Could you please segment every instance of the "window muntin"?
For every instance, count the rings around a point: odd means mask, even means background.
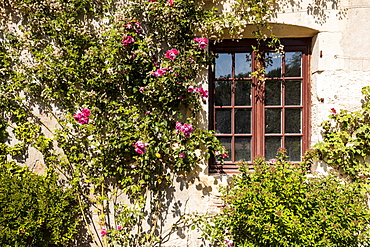
[[[210,92],[215,92],[210,98],[210,128],[214,129],[217,137],[229,152],[229,156],[222,167],[217,164],[217,160],[211,161],[210,171],[233,171],[237,168],[234,164],[240,160],[244,160],[251,163],[255,157],[263,157],[267,160],[275,158],[277,149],[281,147],[288,149],[289,160],[297,162],[301,160],[301,156],[308,147],[308,126],[309,102],[308,79],[308,51],[309,39],[287,39],[285,46],[285,54],[281,55],[264,47],[260,51],[264,61],[255,60],[257,54],[251,50],[252,40],[245,40],[238,42],[226,41],[210,48],[219,55],[215,60],[215,70],[211,72],[211,79]],[[262,64],[265,68],[265,82],[261,84],[258,80],[250,75],[258,68],[257,63]]]

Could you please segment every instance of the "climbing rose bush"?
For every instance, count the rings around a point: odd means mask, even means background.
[[[16,136],[20,144],[13,147],[0,145],[0,158],[9,155],[19,156],[30,146],[38,149],[44,156],[44,165],[63,174],[64,183],[72,188],[79,200],[79,207],[91,239],[96,245],[149,246],[160,245],[162,240],[161,214],[165,209],[166,194],[173,185],[173,178],[178,173],[183,176],[218,151],[225,154],[224,148],[211,131],[201,129],[192,124],[203,107],[203,99],[209,96],[207,90],[199,86],[197,81],[200,71],[210,64],[216,56],[206,50],[208,39],[197,38],[194,32],[205,28],[216,13],[203,9],[193,1],[154,0],[142,1],[129,1],[123,6],[117,6],[115,1],[100,0],[94,1],[59,1],[56,5],[45,0],[29,3],[22,1],[10,1],[8,13],[17,13],[22,20],[20,34],[4,27],[4,39],[0,43],[0,55],[3,59],[1,72],[1,114],[10,118],[0,122],[0,136],[5,140],[9,136]],[[55,128],[41,119],[31,119],[33,115],[26,106],[28,99],[46,108],[45,113],[57,123]],[[140,228],[145,222],[152,222],[152,229]],[[42,126],[46,127],[53,138],[45,137]],[[25,51],[31,63],[22,61],[22,55]],[[14,120],[18,121],[14,130],[7,125]],[[124,195],[128,202],[120,202],[117,195]],[[93,205],[96,214],[83,205]],[[106,215],[108,211],[114,215],[114,220]],[[118,223],[125,231],[116,229]],[[19,98],[24,92],[28,97]]]

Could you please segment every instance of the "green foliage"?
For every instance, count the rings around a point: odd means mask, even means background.
[[[215,242],[220,246],[227,246],[226,240],[233,240],[235,246],[349,246],[366,246],[370,243],[368,226],[370,219],[370,213],[367,203],[366,191],[362,186],[344,179],[339,179],[335,173],[328,176],[312,175],[307,172],[307,167],[300,164],[291,164],[284,161],[285,151],[281,149],[276,164],[267,163],[262,160],[257,160],[254,166],[250,168],[246,165],[241,165],[240,169],[241,173],[234,176],[230,189],[224,191],[223,195],[225,206],[221,213],[210,219],[203,227],[205,227],[204,235]]]
[[[57,183],[58,176],[50,171],[44,177],[31,172],[26,168],[22,168],[16,165],[9,163],[2,163],[0,167],[0,240],[2,246],[48,246],[53,243],[58,246],[67,244],[74,240],[74,235],[80,222],[78,215],[79,208],[75,194],[71,189],[64,188]]]
[[[269,30],[268,21],[274,1],[238,1],[233,8],[234,14],[223,15],[216,9],[205,9],[199,1],[127,1],[123,7],[111,0],[91,0],[50,1],[10,0],[0,3],[2,9],[0,22],[4,24],[3,37],[0,42],[0,139],[0,158],[4,161],[9,157],[27,156],[28,147],[33,147],[40,151],[48,168],[62,174],[82,202],[96,207],[100,220],[94,223],[99,231],[106,227],[111,237],[109,241],[138,246],[147,245],[151,246],[160,241],[160,233],[157,227],[166,189],[173,183],[171,178],[174,173],[187,173],[217,151],[224,153],[224,149],[212,132],[198,128],[196,116],[203,107],[205,96],[191,90],[200,86],[196,81],[202,70],[207,68],[214,56],[196,42],[193,38],[219,37],[227,27],[233,37],[240,36],[246,23],[258,25],[256,37],[259,41],[268,39],[261,28]],[[109,225],[107,218],[109,204],[119,204],[116,199],[123,191],[133,205],[116,205],[116,221],[127,228],[127,235],[110,231],[114,224]],[[89,123],[80,124],[73,117],[83,109],[90,109]],[[188,136],[176,129],[177,122],[192,125],[193,130]],[[144,153],[138,153],[133,145],[139,141],[148,144]],[[145,221],[153,222],[151,229],[134,228]],[[176,49],[178,53],[174,59],[166,58],[166,51]],[[81,208],[87,227],[91,212]],[[11,30],[12,20],[20,19],[18,31]],[[104,246],[108,245],[107,237],[94,241]],[[272,36],[270,46],[278,44],[278,39]],[[130,229],[137,230],[136,235],[131,235]],[[11,139],[19,143],[11,146]],[[162,74],[156,74],[160,69]]]
[[[340,171],[354,180],[367,180],[370,175],[370,164],[368,159],[370,154],[370,107],[369,103],[370,95],[370,87],[364,87],[362,91],[365,97],[362,103],[362,109],[358,111],[352,112],[345,110],[341,110],[338,112],[333,108],[328,120],[321,124],[323,131],[323,141],[315,145],[307,158],[310,159],[318,159],[324,161],[327,165]]]

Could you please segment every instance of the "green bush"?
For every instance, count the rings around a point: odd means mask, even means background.
[[[3,164],[0,164],[0,240],[1,246],[48,246],[52,244],[57,246],[67,244],[73,239],[73,235],[77,232],[77,228],[79,221],[77,216],[78,210],[78,205],[72,191],[62,187],[57,184],[57,178],[56,174],[50,172],[43,176],[35,174],[27,169],[11,164]]]
[[[260,160],[251,169],[246,165],[241,165],[240,169],[241,173],[233,178],[231,189],[224,191],[225,206],[220,214],[212,218],[205,226],[205,236],[221,246],[231,246],[230,240],[234,242],[234,246],[353,246],[368,245],[370,242],[368,234],[368,229],[370,212],[367,203],[366,193],[359,184],[349,182],[334,175],[324,176],[308,176],[307,168],[299,164],[291,164],[284,161],[285,151],[281,151],[280,155],[275,164],[268,163]]]

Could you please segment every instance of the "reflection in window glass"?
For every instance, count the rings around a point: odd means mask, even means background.
[[[221,134],[230,134],[231,132],[231,110],[229,109],[217,109],[216,112],[216,133]]]
[[[231,104],[231,82],[229,81],[216,81],[215,84],[215,93],[216,91],[215,100],[215,105],[218,106],[230,106]]]
[[[265,53],[265,66],[266,71],[265,73],[267,78],[281,77],[282,58],[280,54],[278,53],[272,52],[268,52],[270,53]]]
[[[223,160],[227,161],[231,161],[232,147],[231,142],[232,138],[230,137],[217,137],[218,139],[222,144],[228,153],[228,157]]]
[[[273,133],[277,134],[281,133],[281,109],[265,109],[265,132],[268,133]]]
[[[251,104],[251,82],[249,81],[236,81],[235,84],[235,105],[238,106],[250,106]]]
[[[301,80],[286,80],[285,83],[285,104],[288,105],[301,105]]]
[[[273,105],[281,105],[281,81],[269,80],[265,82],[265,103],[270,106]]]
[[[218,53],[218,58],[216,58],[215,75],[216,78],[231,78],[232,70],[232,55],[227,53],[220,53],[219,55]]]
[[[301,77],[301,66],[302,52],[286,52],[285,55],[285,76],[288,77]]]
[[[274,137],[269,136],[265,137],[265,158],[266,160],[275,159],[276,157],[277,151],[281,146],[281,137]]]
[[[235,77],[238,78],[247,78],[251,77],[251,68],[252,64],[251,55],[250,53],[236,53],[235,56]]]
[[[247,134],[251,133],[251,109],[235,109],[235,133],[238,134]]]
[[[236,137],[235,140],[235,161],[243,160],[247,161],[251,161],[251,137]]]
[[[288,133],[301,133],[301,109],[285,109],[285,132]]]
[[[286,137],[285,140],[285,146],[287,150],[288,160],[291,161],[301,161],[301,137]]]

